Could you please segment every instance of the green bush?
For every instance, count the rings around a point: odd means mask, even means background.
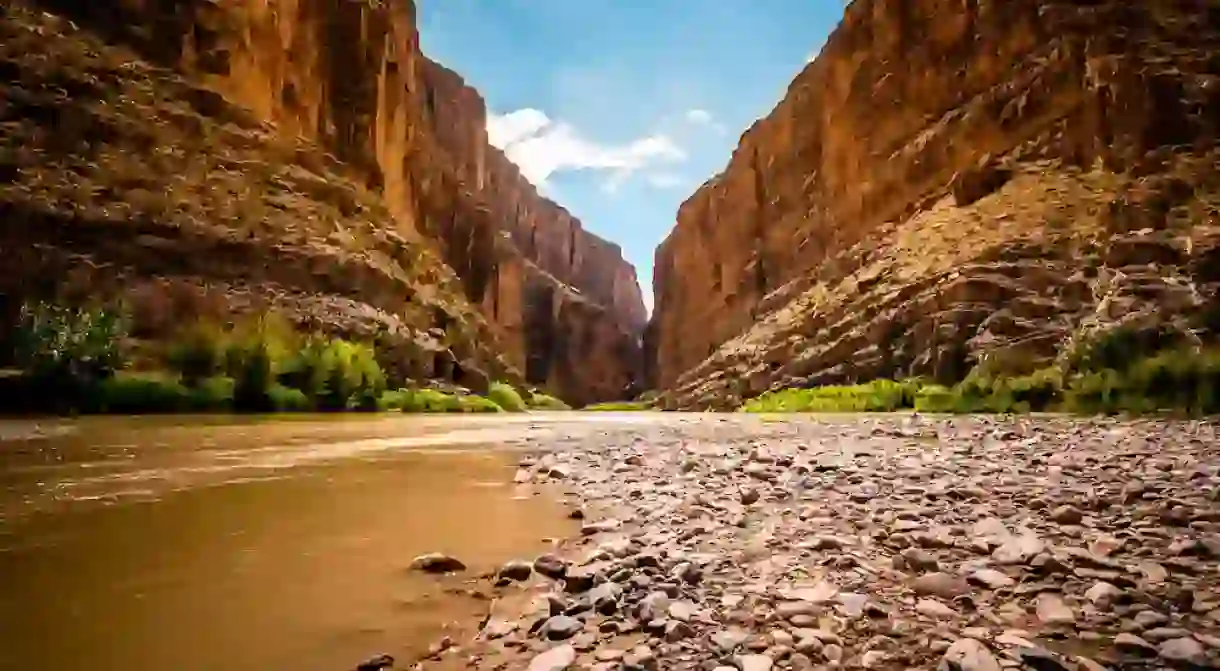
[[[267,398],[269,402],[269,410],[276,412],[307,412],[314,409],[313,404],[303,391],[276,383],[267,388]]]
[[[474,395],[458,396],[460,411],[466,413],[491,413],[506,412],[506,409],[502,407],[490,398]]]
[[[170,345],[167,357],[168,366],[180,374],[185,384],[192,385],[203,379],[219,376],[227,372],[228,352],[231,344],[229,334],[218,325],[207,323],[199,323],[186,328]]]
[[[214,376],[197,381],[194,386],[189,388],[189,410],[196,412],[210,412],[231,411],[234,405],[235,381],[231,378],[223,376]]]
[[[432,389],[411,390],[410,389],[383,392],[379,397],[375,407],[384,410],[396,410],[409,413],[473,413],[504,412],[503,408],[492,400],[481,396],[471,395],[457,395]]]
[[[177,380],[160,374],[142,373],[121,373],[100,382],[90,399],[88,411],[127,414],[166,413],[181,412],[190,408],[191,392]]]
[[[919,380],[899,382],[884,379],[856,385],[827,386],[802,389],[788,389],[769,392],[748,401],[741,408],[741,412],[754,413],[809,412],[813,413],[836,412],[886,412],[913,407],[921,385]]]
[[[531,393],[527,400],[528,407],[532,409],[544,411],[566,411],[571,410],[570,406],[559,398],[540,392],[536,392]]]
[[[400,409],[404,412],[430,413],[459,412],[463,409],[461,402],[456,395],[430,389],[407,390]]]
[[[1070,412],[1089,414],[1118,412],[1121,407],[1120,398],[1124,393],[1121,373],[1112,369],[1103,370],[1079,374],[1072,379],[1065,393],[1065,406]]]
[[[33,303],[22,306],[12,334],[13,361],[20,368],[25,379],[22,384],[31,390],[26,403],[32,406],[42,405],[62,410],[79,409],[89,404],[89,398],[97,393],[97,386],[127,365],[120,348],[128,335],[129,321],[118,311],[100,308],[74,308],[46,303]]]
[[[920,389],[915,396],[914,409],[919,412],[936,413],[947,413],[958,412],[957,396],[953,389],[941,385],[931,384]]]
[[[506,383],[500,382],[492,382],[486,397],[505,411],[510,412],[525,412],[527,409],[527,405],[515,388]]]
[[[648,411],[653,409],[648,403],[641,401],[627,401],[623,402],[611,402],[597,403],[585,406],[581,408],[582,411],[601,412],[625,412]]]
[[[318,409],[329,411],[339,411],[351,409],[375,409],[385,387],[385,376],[376,359],[376,353],[371,347],[339,339],[314,338],[308,341],[286,365],[281,379],[285,384],[302,390]]]

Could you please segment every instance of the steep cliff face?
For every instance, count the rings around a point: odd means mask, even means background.
[[[724,172],[709,181],[681,207],[676,228],[656,253],[655,310],[646,338],[650,380],[673,406],[731,405],[734,398],[784,386],[904,374],[955,375],[987,351],[1020,349],[1027,356],[1045,356],[1086,316],[1160,308],[1173,313],[1203,312],[1214,296],[1212,259],[1216,172],[1215,139],[1220,126],[1219,4],[1213,0],[1161,3],[971,0],[855,0],[817,59],[798,76],[777,108],[747,131]]]
[[[547,356],[548,370],[568,360],[592,359],[616,374],[596,378],[575,369],[556,390],[578,401],[614,396],[606,381],[628,383],[639,369],[638,333],[642,320],[631,308],[630,268],[571,221],[563,241],[544,238],[562,227],[545,227],[532,211],[563,211],[531,192],[483,188],[483,171],[464,168],[490,154],[485,135],[467,133],[461,110],[474,109],[469,124],[485,120],[482,101],[459,81],[452,102],[435,66],[420,55],[411,0],[259,2],[120,0],[109,4],[47,0],[27,6],[4,7],[6,93],[4,170],[13,176],[4,200],[8,226],[6,248],[48,247],[54,254],[29,253],[28,264],[12,272],[6,294],[20,294],[51,258],[81,274],[125,264],[116,293],[131,293],[133,285],[181,280],[220,297],[235,310],[233,284],[249,285],[251,294],[332,327],[382,333],[377,321],[405,321],[402,328],[469,367],[524,371],[531,357]],[[567,296],[589,305],[580,310],[552,309],[546,321],[531,312],[539,268]],[[530,343],[527,324],[545,324],[573,351],[547,350]],[[537,230],[538,249],[573,249],[566,264],[519,246],[517,229]],[[137,254],[147,235],[173,239],[164,252]],[[293,306],[341,300],[350,309],[309,311]],[[46,209],[56,211],[55,240],[41,221]],[[560,338],[593,329],[599,338]],[[105,219],[108,231],[83,225]],[[239,251],[208,253],[225,244]],[[66,122],[69,138],[55,137]]]
[[[580,221],[559,205],[541,195],[502,152],[488,143],[486,104],[478,93],[466,84],[458,74],[431,60],[422,60],[426,117],[432,134],[446,154],[453,169],[473,197],[480,201],[512,247],[524,257],[526,328],[524,332],[527,378],[565,391],[592,384],[598,398],[623,395],[642,374],[643,361],[639,343],[647,318],[634,268],[623,259],[621,248],[584,230]]]

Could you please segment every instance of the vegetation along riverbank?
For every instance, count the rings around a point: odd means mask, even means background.
[[[111,306],[71,307],[48,303],[24,305],[4,345],[6,372],[0,379],[6,412],[32,413],[305,412],[379,411],[428,412],[523,412],[530,409],[555,410],[568,409],[563,401],[536,390],[519,390],[504,382],[491,382],[483,395],[466,389],[404,379],[389,372],[374,345],[315,333],[302,333],[274,313],[231,324],[200,322],[184,326],[171,343],[151,348],[131,336],[130,321],[121,308]]]

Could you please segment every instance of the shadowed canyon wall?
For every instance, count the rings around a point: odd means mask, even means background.
[[[501,154],[487,144],[485,103],[459,77],[421,56],[411,0],[183,1],[139,0],[93,3],[47,0],[4,7],[3,70],[13,84],[2,109],[5,120],[20,119],[24,130],[7,135],[4,169],[18,177],[1,200],[10,219],[5,246],[32,250],[6,280],[8,295],[28,290],[29,279],[51,268],[99,277],[107,267],[116,292],[131,294],[139,284],[187,283],[239,310],[238,292],[258,297],[246,310],[274,306],[325,327],[377,335],[401,332],[414,346],[443,352],[449,368],[523,373],[576,402],[618,398],[635,384],[642,362],[639,345],[645,315],[634,272],[617,247],[586,232],[565,210],[539,195]],[[60,172],[76,191],[51,184]],[[68,139],[53,137],[68,116]],[[150,205],[140,200],[146,193],[166,195]],[[21,153],[32,143],[45,151]]]
[[[1121,320],[1144,311],[1165,317],[1206,314],[1215,297],[1216,139],[1220,121],[1220,4],[1213,0],[1135,3],[1118,0],[854,0],[816,60],[803,69],[773,112],[746,131],[725,170],[708,181],[679,210],[676,228],[656,251],[655,310],[645,338],[650,380],[670,407],[730,407],[744,397],[787,386],[920,374],[954,378],[987,351],[1048,357],[1084,319]]]

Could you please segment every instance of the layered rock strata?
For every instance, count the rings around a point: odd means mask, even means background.
[[[412,367],[419,376],[478,370],[494,375],[527,374],[577,402],[620,396],[637,375],[642,308],[631,270],[612,246],[583,232],[570,216],[568,229],[549,225],[555,207],[531,189],[487,189],[461,169],[471,157],[492,153],[484,134],[471,134],[469,152],[443,132],[485,122],[477,92],[468,123],[463,106],[450,106],[433,64],[420,55],[411,0],[372,3],[329,0],[294,2],[73,3],[49,0],[3,7],[3,148],[5,243],[22,261],[7,268],[6,296],[70,292],[70,275],[81,285],[125,295],[189,295],[175,311],[189,313],[201,302],[222,313],[276,306],[296,319],[428,350],[439,363]],[[535,231],[538,252],[520,245],[521,231]],[[35,289],[33,278],[58,278]]]
[[[1067,336],[1088,319],[1122,320],[1134,313],[1189,317],[1193,327],[1205,329],[1215,294],[1217,159],[1215,140],[1220,127],[1218,2],[1141,3],[1040,0],[1036,2],[855,0],[817,59],[798,76],[776,109],[745,132],[725,171],[707,182],[680,209],[676,228],[656,253],[655,312],[646,337],[650,383],[664,390],[668,407],[731,407],[739,398],[786,386],[919,374],[956,378],[988,352],[1020,352],[1020,357],[1050,357]]]

